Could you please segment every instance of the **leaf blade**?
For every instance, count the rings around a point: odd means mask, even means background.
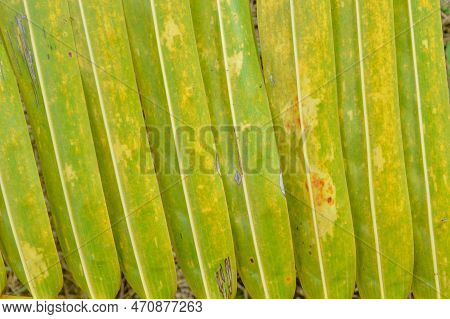
[[[389,1],[382,1],[375,4],[358,1],[332,1],[336,53],[337,59],[339,106],[341,114],[341,127],[347,175],[357,240],[358,271],[357,282],[361,296],[365,298],[406,298],[409,293],[411,280],[413,256],[412,247],[411,221],[400,129],[399,112],[397,101],[395,61],[395,49],[391,42],[394,38],[393,9]],[[395,227],[395,232],[391,231],[391,227]]]
[[[447,195],[450,191],[449,186],[445,181],[450,170],[449,156],[450,152],[448,121],[450,114],[448,106],[448,91],[445,73],[445,61],[443,52],[439,1],[394,1],[397,52],[401,115],[408,184],[412,210],[415,245],[415,259],[413,291],[416,298],[448,298],[450,294],[450,282],[447,278],[450,272],[449,253],[449,230],[445,219],[448,215],[450,203]]]
[[[259,4],[258,14],[265,79],[275,125],[281,128],[277,136],[279,149],[282,159],[282,164],[295,250],[297,270],[307,296],[313,298],[350,298],[353,294],[355,275],[355,250],[351,215],[345,178],[343,173],[344,167],[339,136],[336,90],[335,85],[334,54],[332,47],[330,7],[328,1],[288,1],[264,1]]]
[[[145,128],[126,31],[121,1],[107,1],[88,4],[81,1],[70,1],[70,7],[75,26],[79,61],[91,120],[94,130],[96,148],[100,156],[100,167],[116,239],[118,244],[121,263],[126,277],[136,291],[145,298],[170,298],[175,294],[176,276],[169,236],[156,177],[152,173],[144,174],[140,171],[140,157],[142,149],[147,155],[150,151],[147,139],[142,137],[141,130]],[[114,56],[110,56],[110,51],[116,52]],[[151,225],[152,231],[147,230]]]
[[[270,111],[254,40],[249,7],[247,3],[240,1],[233,1],[226,3],[222,1],[191,1],[194,25],[204,81],[207,93],[212,121],[216,131],[216,143],[222,178],[226,192],[235,239],[240,275],[251,296],[255,298],[292,298],[294,291],[295,268],[287,206],[279,184],[281,168],[279,163]],[[262,147],[256,139],[246,139],[247,133],[256,128],[256,134],[264,134],[265,143]],[[261,168],[261,171],[253,172],[253,168]],[[246,124],[251,129],[243,129]],[[276,262],[271,258],[277,256]],[[251,166],[256,163],[256,167]]]
[[[2,250],[12,269],[35,298],[52,298],[56,296],[62,287],[62,272],[49,220],[29,135],[14,74],[8,60],[7,54],[2,42],[0,44],[0,67],[1,71],[0,86],[1,95],[0,100],[0,139],[2,140],[0,166],[0,209],[2,217],[0,221],[0,237]],[[33,227],[29,227],[29,219],[33,220]]]
[[[205,144],[201,145],[199,140],[201,128],[210,126],[208,110],[197,55],[189,5],[188,1],[184,0],[179,3],[124,1],[126,15],[140,89],[145,97],[143,103],[147,124],[161,132],[165,132],[163,136],[170,140],[169,148],[170,154],[161,147],[156,146],[155,156],[159,180],[163,189],[169,190],[163,199],[177,257],[189,284],[198,298],[229,298],[235,295],[236,287],[236,270],[232,235],[227,213],[226,202],[220,178],[215,174],[214,157],[203,147],[213,148],[213,142],[208,133]],[[204,159],[206,174],[199,167],[190,167],[190,154],[197,160]],[[167,159],[171,164],[169,173],[160,170],[163,165],[163,159]],[[138,42],[140,30],[145,30],[144,43]],[[182,135],[187,132],[194,140],[184,141]],[[189,147],[190,142],[194,142],[195,146],[191,154]],[[175,36],[178,49],[173,51]],[[155,88],[150,87],[148,82],[155,83]],[[146,19],[132,19],[137,15]],[[176,154],[177,160],[168,158]],[[154,78],[151,82],[145,76]],[[172,193],[174,200],[168,200]],[[156,106],[153,99],[160,102]]]
[[[91,297],[114,297],[118,289],[120,277],[117,259],[99,175],[95,152],[84,100],[80,94],[82,90],[78,67],[71,55],[74,45],[66,1],[34,2],[12,0],[0,5],[4,18],[2,22],[2,30],[8,51],[27,110],[36,140],[52,211],[55,217],[55,224],[65,257],[78,285]],[[50,19],[50,13],[58,13],[56,19]]]
[[[197,296],[204,289],[201,276],[198,271],[200,267],[193,237],[190,233],[190,224],[185,200],[178,200],[185,197],[179,171],[179,162],[177,156],[173,156],[176,151],[171,125],[170,116],[168,109],[163,77],[159,59],[159,53],[157,47],[151,6],[149,1],[143,0],[128,1],[124,0],[123,4],[131,50],[133,58],[138,86],[141,94],[146,126],[150,130],[149,134],[150,144],[154,145],[150,154],[154,159],[157,176],[161,189],[161,195],[172,240],[177,257],[177,261],[191,288]],[[144,165],[147,172],[147,160]]]

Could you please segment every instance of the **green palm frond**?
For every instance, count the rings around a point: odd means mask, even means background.
[[[150,172],[145,173],[140,170],[140,160],[141,152],[150,153],[150,147],[146,138],[142,133],[145,128],[135,77],[121,0],[92,2],[69,0],[70,9],[84,89],[105,193],[122,268],[126,278],[139,295],[146,298],[171,298],[175,293],[175,268],[172,256],[170,240],[162,204],[158,182],[154,174],[152,162]],[[147,229],[151,224],[152,232]]]
[[[7,49],[29,117],[35,137],[50,204],[50,208],[55,218],[55,224],[66,261],[77,283],[91,297],[114,297],[118,291],[120,276],[116,253],[98,168],[80,74],[74,51],[75,46],[67,3],[63,0],[51,1],[27,1],[11,0],[0,4],[1,19],[0,24]]]
[[[442,41],[442,32],[439,5],[438,1],[429,0],[423,1],[410,0],[394,2],[397,39],[396,37],[398,78],[404,149],[413,220],[415,257],[413,291],[415,298],[450,298],[450,261],[448,257],[450,250],[450,225],[448,221],[450,209],[450,186],[448,182],[450,171],[450,130],[449,125],[450,115],[449,100]]]
[[[218,160],[227,198],[234,236],[240,275],[245,286],[253,298],[292,298],[295,287],[294,280],[295,276],[294,259],[286,201],[280,183],[281,170],[269,105],[253,35],[253,28],[248,4],[244,1],[211,1],[191,0],[191,5],[199,54],[212,122],[215,128]],[[263,145],[253,132],[264,131],[265,141]],[[253,172],[254,168],[262,168],[258,173]],[[233,126],[236,130],[225,130]],[[276,262],[272,257],[277,255]]]
[[[338,86],[341,128],[346,169],[351,201],[357,248],[358,264],[357,284],[362,298],[405,298],[409,294],[413,270],[412,231],[410,209],[404,164],[400,123],[396,75],[394,15],[391,0],[372,2],[356,0],[349,1],[332,1],[338,80]]]
[[[219,298],[450,298],[450,117],[448,80],[450,53],[448,0],[94,0],[0,0],[0,298],[52,298],[61,297],[120,298],[135,297],[164,299],[177,297]]]
[[[0,209],[0,246],[8,263],[13,270],[32,295],[37,298],[51,298],[56,297],[62,286],[62,272],[52,232],[33,152],[16,80],[4,46],[0,41],[0,138],[1,142],[0,149]],[[33,222],[33,227],[29,227],[29,221]]]
[[[295,249],[297,270],[307,297],[314,298],[351,298],[354,289],[356,263],[355,256],[355,245],[339,130],[337,94],[336,89],[331,13],[331,7],[328,0],[306,0],[302,1],[290,0],[268,0],[259,3],[258,12],[262,54],[266,84],[270,99],[274,124],[279,129],[278,142],[282,163]]]
[[[174,246],[178,261],[195,295],[200,298],[229,298],[235,296],[237,279],[232,236],[223,186],[220,177],[216,171],[215,156],[208,151],[214,148],[213,134],[207,134],[203,144],[199,139],[204,129],[210,130],[211,125],[205,91],[196,46],[189,1],[131,1],[123,0],[139,87],[143,96],[143,104],[147,125],[159,133],[159,137],[165,139],[156,145],[154,152],[156,166],[161,189],[166,189],[163,199]],[[195,137],[195,141],[186,141],[185,135],[190,132]],[[191,148],[189,142],[194,144]]]

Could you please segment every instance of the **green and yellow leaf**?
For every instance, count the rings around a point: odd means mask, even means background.
[[[357,283],[361,297],[366,298],[406,298],[410,291],[413,267],[413,242],[410,209],[403,154],[396,74],[393,9],[391,1],[331,0],[332,6],[337,67],[337,78],[341,128],[348,186],[350,195],[356,239],[358,268]]]
[[[280,183],[281,168],[267,95],[255,43],[249,5],[246,1],[198,0],[191,0],[191,5],[202,72],[209,103],[211,118],[215,131],[219,165],[226,193],[234,237],[240,277],[252,298],[292,298],[295,290],[295,265],[289,220],[286,201]]]
[[[150,2],[146,0],[123,0],[123,7],[126,19],[128,33],[138,86],[141,96],[142,107],[145,115],[145,123],[149,132],[143,131],[144,135],[148,133],[151,147],[151,154],[144,154],[142,169],[147,174],[151,169],[146,158],[153,157],[155,169],[160,187],[161,196],[172,241],[177,257],[177,262],[195,294],[203,291],[203,284],[199,270],[200,268],[188,214],[183,187],[179,171],[179,165],[171,126],[170,113],[169,113],[157,45]]]
[[[0,155],[0,246],[9,265],[20,280],[27,288],[34,298],[51,298],[56,297],[62,287],[62,272],[45,203],[45,201],[33,152],[17,83],[4,46],[0,40]]]
[[[274,125],[278,128],[277,135],[292,229],[298,274],[307,298],[351,298],[354,292],[356,264],[355,245],[350,207],[345,175],[339,128],[332,31],[331,10],[329,0],[268,0],[259,2],[258,12],[262,54],[266,84],[270,101]]]
[[[149,172],[141,172],[141,152],[145,154],[150,153],[150,146],[144,133],[145,127],[135,76],[121,0],[101,0],[93,2],[87,1],[69,0],[71,16],[76,41],[78,57],[94,139],[99,160],[99,165],[113,229],[123,272],[129,283],[140,296],[146,298],[172,298],[176,290],[176,276],[169,234],[165,218],[158,184],[151,159]]]
[[[155,163],[161,188],[165,208],[177,259],[190,286],[197,298],[231,298],[236,294],[237,280],[233,242],[225,195],[220,177],[216,171],[215,156],[211,151],[214,147],[207,101],[197,52],[190,8],[188,0],[175,1],[165,1],[123,0],[139,88],[141,93],[146,122],[150,129],[154,129],[159,136],[154,146]]]
[[[45,1],[9,0],[0,3],[0,25],[11,63],[13,67],[35,137],[51,209],[55,220],[55,225],[65,258],[77,284],[92,298],[113,298],[119,289],[120,279],[120,271],[99,172],[78,64],[73,50],[75,46],[68,7],[66,0]]]
[[[394,0],[398,77],[403,140],[414,231],[414,253],[415,257],[413,291],[415,298],[450,298],[450,175],[450,117],[449,98],[445,68],[445,61],[442,40],[442,31],[440,13],[440,4],[438,0]]]

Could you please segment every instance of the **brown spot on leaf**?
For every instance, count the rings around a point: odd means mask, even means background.
[[[322,206],[326,204],[330,205],[334,204],[334,196],[335,198],[334,186],[331,180],[328,175],[322,173],[314,172],[311,175],[311,182],[314,194],[315,204],[318,206]]]
[[[330,175],[313,167],[311,170],[311,184],[313,193],[314,205],[318,223],[319,235],[322,236],[332,231],[334,223],[337,219],[336,198],[336,192],[334,183]],[[310,192],[308,185],[308,181],[305,185],[307,191]]]

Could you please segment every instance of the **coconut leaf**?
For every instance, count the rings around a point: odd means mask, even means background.
[[[62,286],[62,275],[61,268],[46,207],[26,122],[17,83],[4,46],[0,41],[0,138],[1,142],[0,150],[0,245],[8,263],[20,280],[28,289],[33,297],[40,298],[53,298],[58,294]],[[31,228],[29,220],[34,221]]]
[[[116,253],[101,182],[78,65],[73,52],[74,42],[67,2],[62,0],[46,1],[9,0],[0,4],[1,18],[0,23],[11,63],[19,85],[35,137],[51,209],[60,241],[68,266],[76,281],[89,296],[95,298],[111,298],[115,296],[120,284],[120,274]]]
[[[199,262],[191,229],[189,223],[189,217],[179,170],[179,165],[171,127],[170,114],[168,110],[167,101],[159,58],[150,3],[146,0],[136,0],[128,1],[124,0],[123,5],[138,87],[141,94],[141,100],[145,118],[145,123],[149,132],[143,129],[142,133],[150,138],[151,154],[145,154],[141,167],[146,174],[151,168],[148,164],[146,158],[153,157],[158,180],[161,192],[161,196],[172,241],[177,257],[177,263],[183,269],[183,273],[193,290],[197,292],[204,290],[199,270]]]
[[[176,275],[169,235],[164,213],[158,184],[151,159],[149,172],[141,172],[140,155],[151,153],[146,135],[141,133],[145,128],[135,77],[121,0],[92,2],[69,0],[71,14],[77,46],[78,58],[88,104],[88,108],[104,187],[122,268],[127,280],[140,296],[147,298],[170,298],[174,296],[176,288]]]
[[[283,171],[297,260],[297,267],[301,283],[307,296],[311,298],[349,298],[353,294],[355,279],[355,248],[350,207],[345,177],[339,130],[330,3],[328,0],[280,1],[271,0],[259,3],[259,24],[263,62],[267,88],[271,103],[274,125],[279,128],[277,137],[282,161]]]
[[[395,0],[394,5],[395,13],[397,54],[401,115],[405,156],[410,199],[413,217],[415,258],[413,290],[414,296],[418,298],[450,298],[450,184],[448,183],[450,170],[450,132],[449,123],[450,117],[449,98],[446,78],[439,1],[435,0],[415,1],[417,0],[399,1]]]
[[[411,288],[413,258],[411,218],[402,145],[396,75],[393,10],[391,1],[385,0],[375,2],[355,0],[332,0],[334,31],[338,79],[338,87],[342,140],[356,236],[358,269],[357,284],[362,298],[406,298]]]
[[[161,189],[168,190],[162,196],[177,258],[187,280],[195,295],[200,298],[229,298],[234,296],[236,289],[236,271],[232,237],[225,196],[221,181],[215,167],[214,143],[210,128],[211,124],[209,116],[207,101],[203,83],[188,0],[176,1],[140,1],[123,0],[138,82],[141,93],[147,126],[158,136],[153,146],[156,166]]]
[[[235,241],[240,276],[252,298],[292,298],[295,288],[295,266],[287,206],[280,184],[281,169],[268,100],[255,43],[249,5],[244,1],[213,1],[191,0],[191,5],[198,48],[209,105],[212,122],[215,128],[218,156],[222,178],[226,193]]]

